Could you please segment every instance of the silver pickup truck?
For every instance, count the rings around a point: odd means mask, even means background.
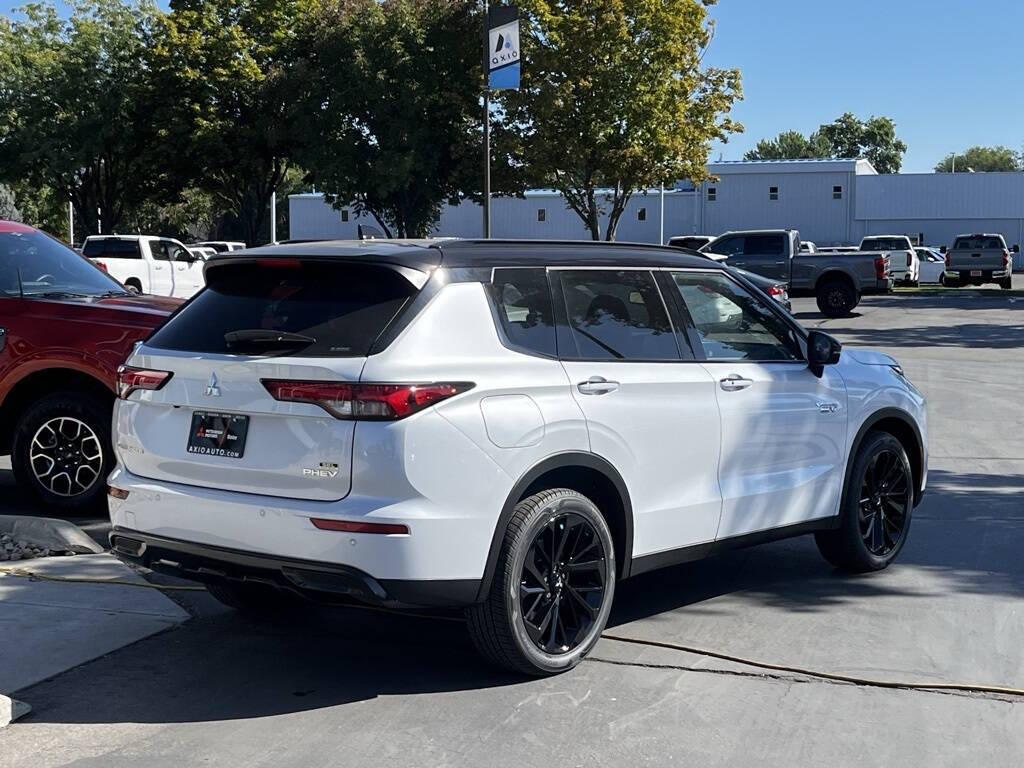
[[[801,252],[799,231],[776,229],[726,232],[701,248],[702,252],[728,257],[728,265],[788,283],[790,296],[815,296],[819,310],[828,317],[837,317],[848,314],[859,302],[863,295],[891,292],[893,283],[888,252],[821,253]]]
[[[1001,234],[976,233],[959,235],[955,239],[951,249],[944,249],[946,265],[943,282],[948,287],[971,284],[998,283],[1002,289],[1012,289],[1012,256]],[[1019,245],[1013,245],[1013,252],[1019,252]]]

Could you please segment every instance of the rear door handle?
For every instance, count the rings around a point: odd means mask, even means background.
[[[588,380],[577,384],[577,389],[581,394],[594,395],[606,394],[614,391],[619,388],[619,383],[614,381],[609,381],[602,377],[598,376],[591,376]]]
[[[753,384],[753,380],[743,377],[738,374],[732,374],[720,380],[720,386],[723,391],[738,391],[748,388]]]
[[[5,328],[0,327],[0,351],[4,350],[6,343],[6,339],[7,333]]]

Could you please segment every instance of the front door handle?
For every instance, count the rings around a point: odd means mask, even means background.
[[[836,402],[817,402],[818,409],[822,413],[833,413],[839,410],[839,404]]]
[[[578,383],[577,388],[581,394],[594,395],[606,394],[614,391],[619,388],[619,383],[614,381],[609,381],[602,377],[598,376],[591,376],[588,380]]]
[[[6,343],[6,339],[7,333],[5,328],[0,327],[0,351],[4,350]]]
[[[753,380],[743,377],[738,374],[732,374],[720,380],[720,386],[723,391],[738,391],[748,388],[753,384]]]

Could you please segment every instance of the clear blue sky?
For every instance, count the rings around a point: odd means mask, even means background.
[[[884,115],[895,120],[898,136],[909,145],[902,172],[929,172],[947,153],[974,145],[1004,145],[1020,151],[1024,142],[1024,4],[1021,0],[846,0],[721,0],[710,9],[718,30],[704,61],[716,66],[741,68],[745,98],[732,112],[747,130],[724,145],[716,145],[711,158],[738,159],[760,139],[792,128],[807,133],[849,110],[861,117]]]
[[[712,65],[741,68],[745,98],[733,112],[747,131],[714,148],[711,158],[738,159],[760,139],[792,128],[807,133],[849,110],[862,117],[884,115],[895,119],[898,134],[909,146],[903,165],[903,172],[929,172],[947,153],[974,145],[1004,144],[1018,151],[1024,146],[1024,2],[1017,0],[848,0],[722,0],[710,9],[718,31],[704,62]],[[7,14],[21,1],[0,0],[0,12]]]

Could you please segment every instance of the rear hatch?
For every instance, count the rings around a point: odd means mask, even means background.
[[[206,272],[207,287],[144,344],[130,360],[130,367],[170,373],[157,386],[130,393],[119,412],[117,443],[121,458],[129,472],[145,478],[282,497],[324,501],[342,499],[350,490],[354,422],[310,402],[283,402],[270,394],[285,382],[327,382],[331,385],[357,382],[371,346],[408,305],[418,289],[404,273],[387,266],[311,260],[263,259],[210,264]]]

